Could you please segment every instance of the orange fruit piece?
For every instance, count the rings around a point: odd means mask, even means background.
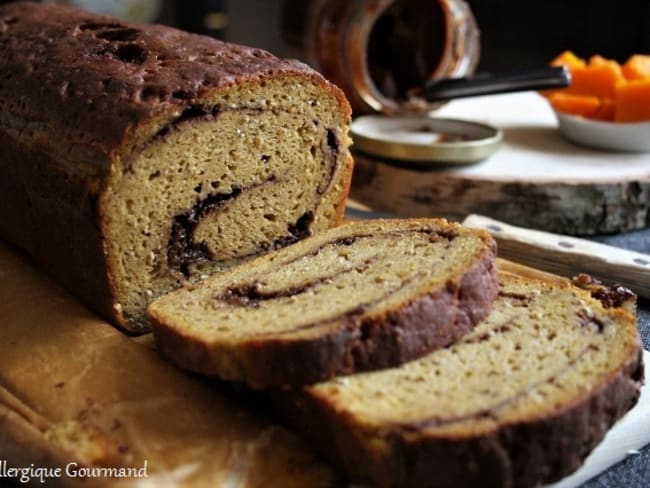
[[[622,72],[627,80],[635,80],[650,79],[650,55],[645,55],[637,54],[630,57],[622,66]]]
[[[607,121],[614,121],[615,117],[615,113],[616,107],[615,100],[610,98],[599,98],[600,105],[596,112],[590,117],[596,120]]]
[[[650,79],[628,81],[627,83],[619,85],[616,98],[615,119],[616,122],[636,122],[650,120]]]
[[[584,59],[580,58],[571,51],[568,50],[563,52],[551,61],[550,66],[566,66],[570,70],[577,68],[582,68],[586,67],[586,62]]]
[[[571,74],[571,83],[568,88],[539,92],[546,97],[555,110],[597,120],[623,122],[634,122],[650,120],[650,55],[638,54],[633,55],[622,65],[616,61],[599,55],[593,55],[587,60],[580,58],[570,51],[565,51],[551,61],[551,65],[562,65],[567,67]]]
[[[571,84],[565,91],[576,94],[596,96],[613,99],[616,95],[616,85],[625,81],[620,65],[616,61],[603,58],[600,56],[592,56],[589,61],[586,67],[571,70],[572,79]]]
[[[549,102],[554,109],[564,113],[586,117],[591,117],[595,115],[599,109],[601,105],[600,99],[595,96],[582,95],[569,93],[561,91],[550,94],[548,97]]]

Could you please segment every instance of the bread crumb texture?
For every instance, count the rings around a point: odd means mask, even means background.
[[[299,384],[297,378],[304,374],[303,383],[365,368],[372,369],[394,365],[438,347],[445,346],[464,333],[486,315],[496,294],[495,244],[486,234],[435,219],[354,222],[335,228],[211,278],[197,285],[160,298],[149,307],[159,349],[184,367],[226,379],[253,382],[255,376],[274,373],[270,369],[286,369],[285,384]],[[307,377],[311,366],[326,369]],[[380,362],[365,356],[386,356]],[[340,366],[324,366],[329,359]]]

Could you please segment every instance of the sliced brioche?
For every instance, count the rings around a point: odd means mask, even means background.
[[[496,295],[495,244],[488,234],[436,219],[355,221],[325,232],[158,299],[147,309],[153,324],[157,346],[162,353],[183,368],[229,380],[242,381],[254,387],[306,384],[338,375],[393,366],[450,343],[467,332],[487,314]]]
[[[370,480],[380,486],[447,487],[480,486],[534,486],[555,480],[575,470],[604,435],[607,429],[636,403],[642,378],[641,347],[634,315],[623,309],[626,296],[590,287],[589,292],[564,281],[552,282],[501,272],[499,297],[489,317],[455,344],[394,369],[339,378],[304,389],[293,395],[279,395],[275,400],[280,411],[316,445],[341,465],[353,478]]]

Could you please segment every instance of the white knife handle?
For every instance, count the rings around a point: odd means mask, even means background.
[[[641,297],[650,298],[650,255],[618,248],[604,244],[583,239],[513,226],[490,218],[478,215],[469,215],[463,222],[465,226],[485,229],[494,237],[498,245],[498,253],[502,257],[550,272],[570,277],[582,272],[587,273],[607,284],[620,284],[629,288]]]

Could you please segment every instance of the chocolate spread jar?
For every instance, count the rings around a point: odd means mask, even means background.
[[[282,30],[287,47],[287,54],[306,61],[343,89],[357,114],[373,112],[393,113],[406,112],[425,112],[436,107],[417,97],[417,90],[426,80],[447,77],[461,77],[472,73],[478,62],[480,51],[479,31],[469,6],[462,0],[284,0]]]

